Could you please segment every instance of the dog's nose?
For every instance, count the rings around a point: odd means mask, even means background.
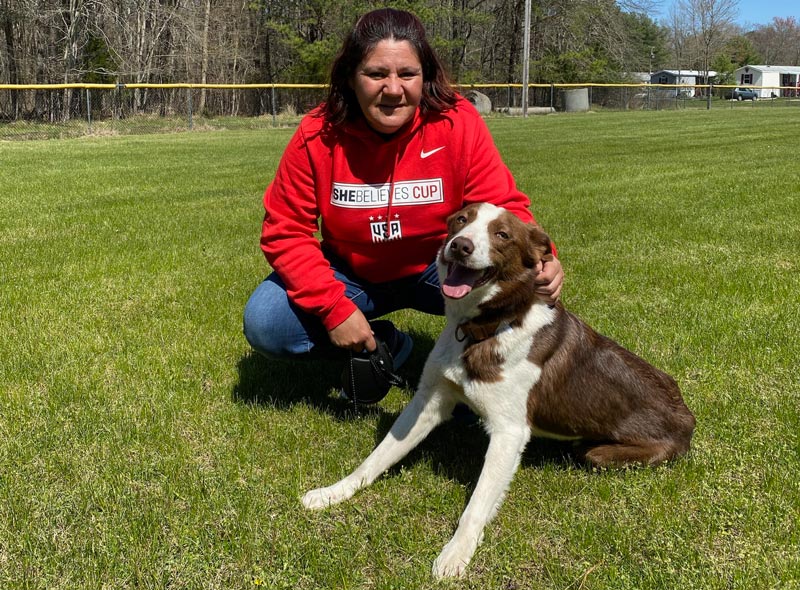
[[[449,247],[451,254],[460,258],[465,258],[471,255],[474,251],[474,244],[470,239],[462,236],[458,236],[452,240]]]

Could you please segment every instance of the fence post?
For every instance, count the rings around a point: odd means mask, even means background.
[[[187,88],[187,98],[188,120],[188,127],[189,131],[193,131],[193,123],[192,100],[192,88]]]
[[[125,86],[124,84],[117,82],[114,94],[114,102],[112,114],[112,128],[115,128],[122,116],[122,92]]]
[[[708,87],[707,106],[707,110],[710,110],[711,108],[712,101],[713,85],[712,83],[709,83]]]
[[[87,117],[88,127],[88,131],[90,134],[92,129],[91,110],[91,92],[89,88],[86,88],[85,92],[86,92]]]

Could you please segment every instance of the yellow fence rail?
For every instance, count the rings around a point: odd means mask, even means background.
[[[296,83],[207,84],[191,83],[55,83],[51,84],[0,84],[0,140],[75,136],[90,134],[121,134],[225,128],[263,128],[297,123],[300,114],[324,101],[328,86],[324,84]],[[522,112],[523,85],[518,83],[465,83],[454,85],[477,105],[482,101],[484,111],[510,115],[547,113],[570,109],[572,91],[578,89],[587,110],[658,110],[720,107],[741,108],[731,99],[735,85],[710,85],[588,82],[584,83],[532,83],[527,86],[528,111]],[[759,107],[763,104],[800,106],[800,89],[788,86],[746,86],[759,92]],[[486,95],[487,101],[473,91]]]
[[[0,84],[0,90],[55,90],[78,89],[114,90],[125,89],[209,89],[246,90],[259,89],[328,89],[328,84],[252,83],[248,84],[234,83],[167,83],[163,84],[149,83],[50,83],[46,84]],[[529,83],[527,88],[554,88],[558,89],[573,88],[637,88],[644,89],[651,88],[674,89],[728,89],[744,87],[760,90],[775,90],[800,91],[800,87],[790,86],[762,86],[727,84],[669,84],[647,83],[601,83],[584,82],[580,83]],[[522,89],[522,83],[455,83],[455,87],[472,89],[489,88],[503,88]]]

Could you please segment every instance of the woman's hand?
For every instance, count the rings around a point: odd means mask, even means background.
[[[553,306],[558,301],[563,283],[564,273],[560,261],[556,258],[552,256],[545,256],[539,264],[540,266],[539,273],[535,280],[536,287],[535,292],[538,298]]]
[[[328,332],[330,340],[335,346],[353,351],[359,353],[365,350],[371,352],[375,350],[377,346],[369,323],[361,311],[357,309],[343,322]]]

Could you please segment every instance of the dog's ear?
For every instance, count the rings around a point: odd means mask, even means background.
[[[548,235],[537,225],[530,223],[527,227],[528,234],[527,247],[523,257],[523,262],[527,268],[534,268],[540,260],[551,260],[553,256],[552,243]]]

